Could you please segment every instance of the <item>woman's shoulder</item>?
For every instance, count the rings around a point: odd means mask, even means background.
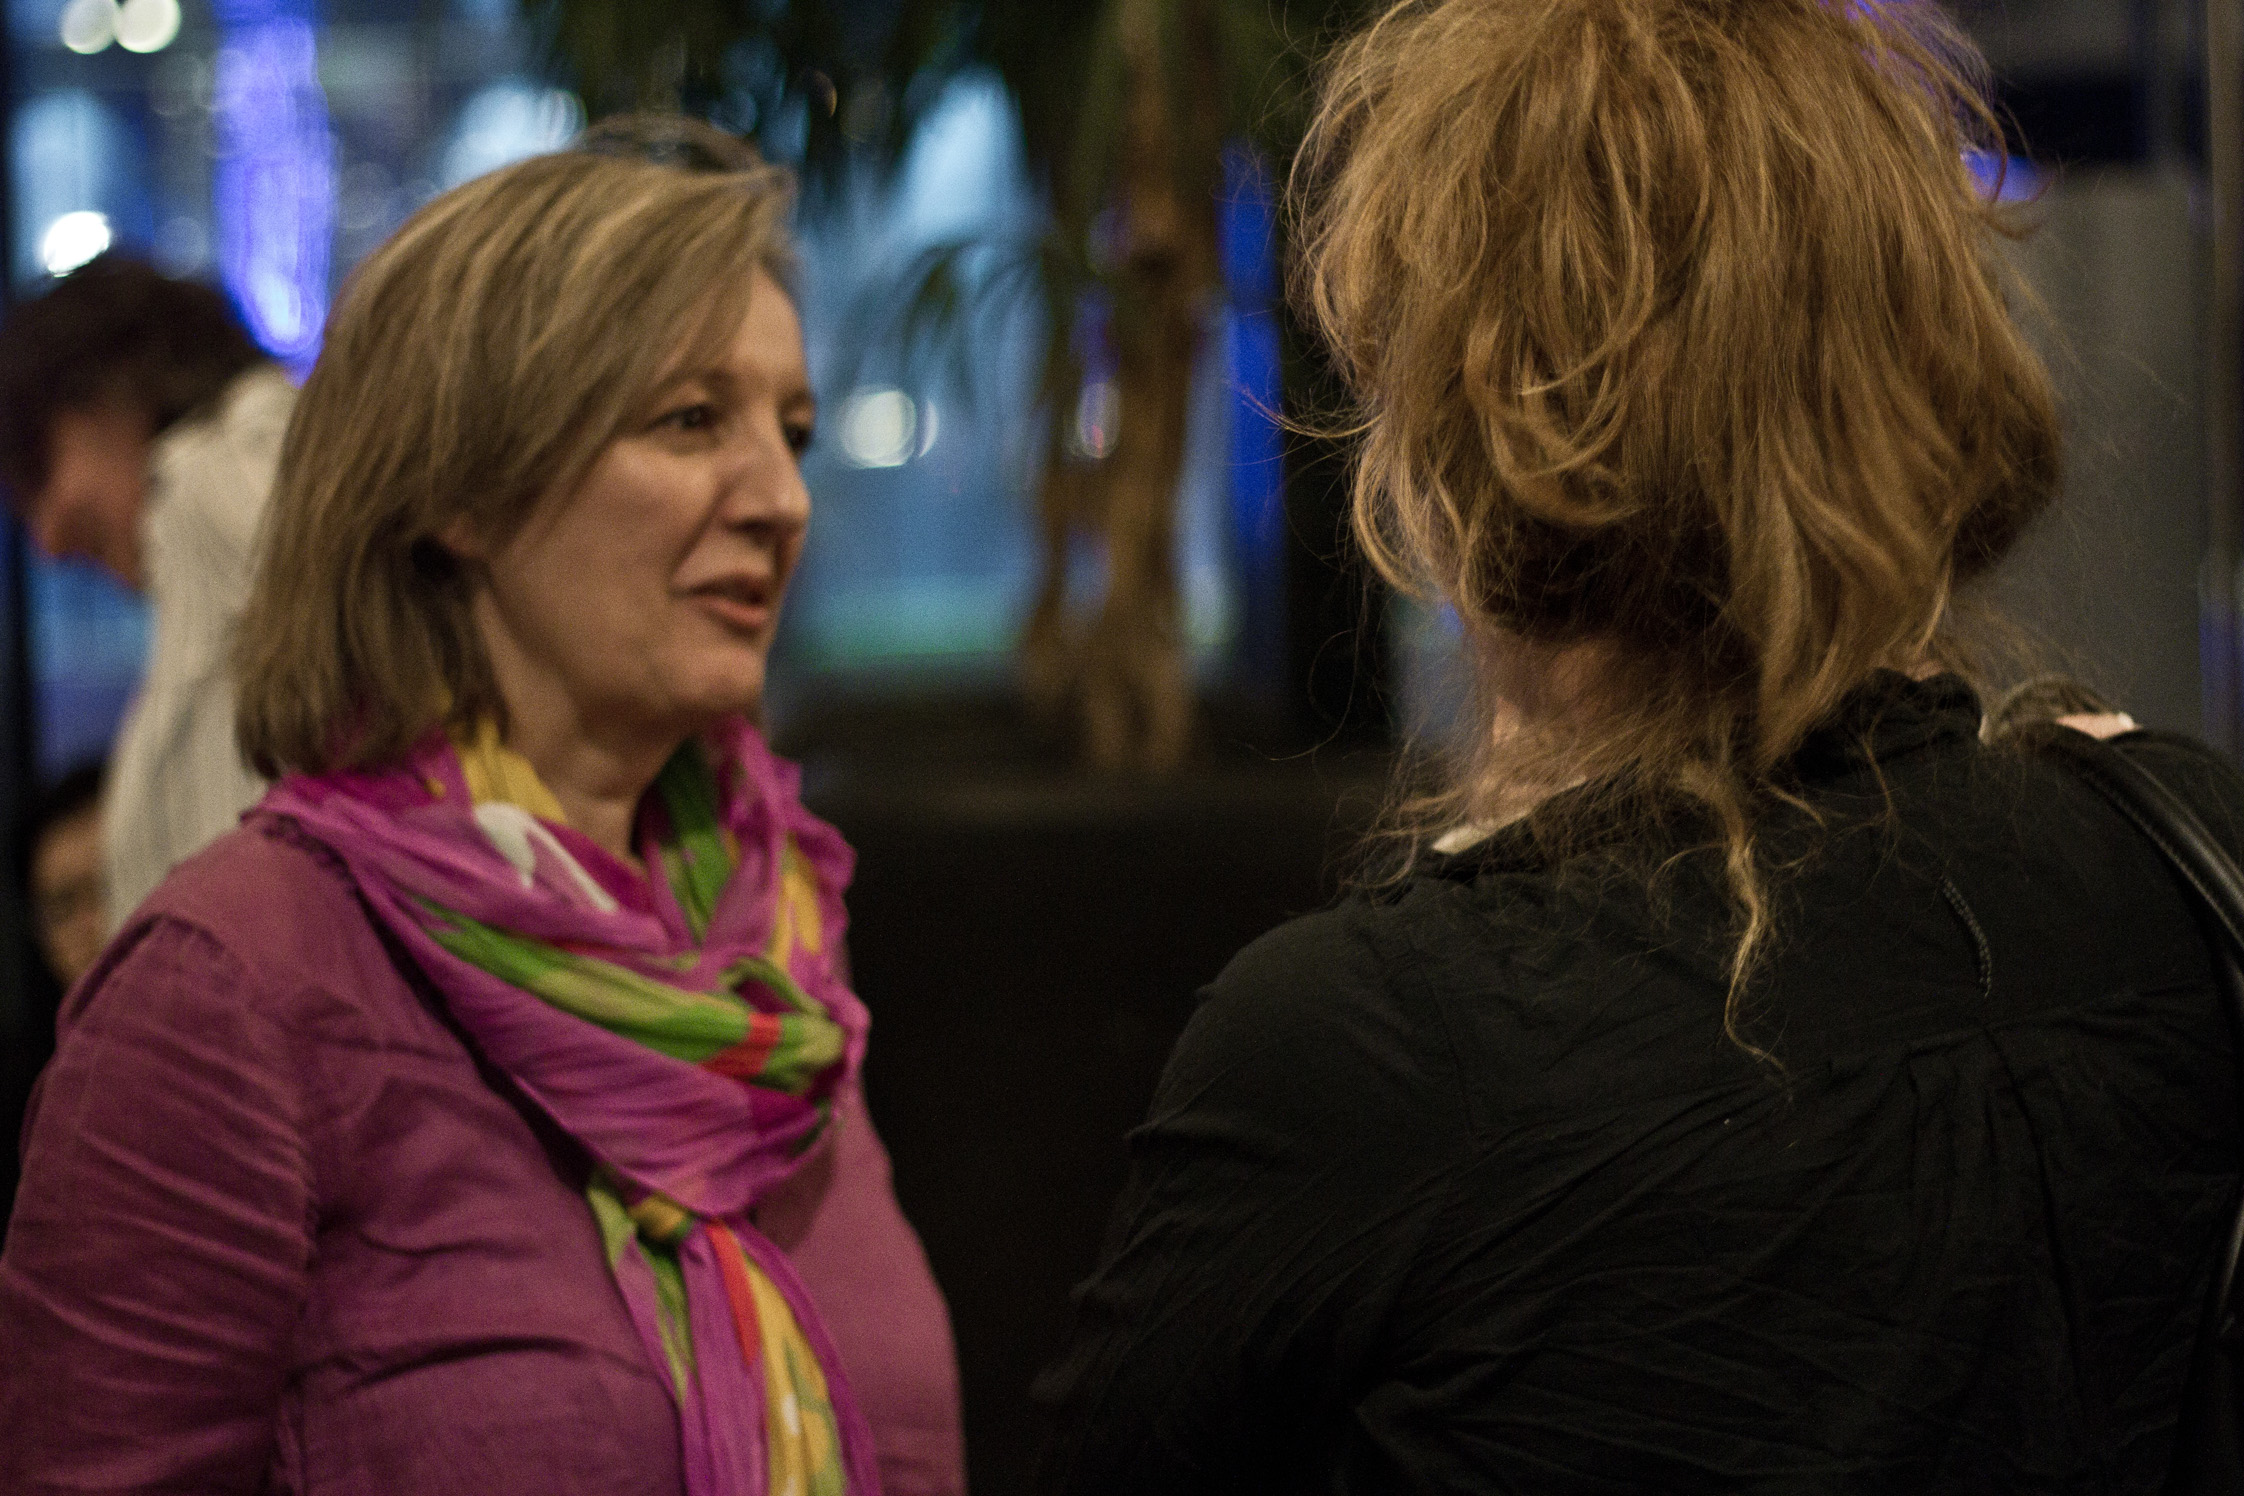
[[[1418,911],[1389,894],[1357,891],[1326,909],[1289,919],[1243,947],[1201,995],[1201,1010],[1246,1023],[1317,1029],[1395,1010],[1409,1001],[1411,927],[1419,921]]]
[[[1156,1108],[1205,1096],[1220,1096],[1258,1111],[1292,1114],[1305,1108],[1329,1120],[1333,1098],[1349,1098],[1352,1117],[1371,1107],[1400,1116],[1454,1112],[1462,1097],[1441,994],[1426,983],[1420,954],[1429,920],[1422,890],[1353,893],[1331,908],[1287,921],[1246,946],[1201,994],[1201,1002],[1172,1055]]]
[[[162,969],[189,987],[203,983],[228,989],[211,996],[228,1004],[296,1023],[308,1005],[329,1013],[360,1012],[386,988],[402,988],[402,977],[338,858],[289,823],[255,815],[176,867],[122,924],[95,967],[74,990],[64,1010],[65,1023],[107,1000],[113,988],[144,986],[135,973]]]
[[[2193,809],[2232,851],[2244,850],[2244,774],[2231,759],[2202,742],[2182,734],[2157,730],[2144,730],[2125,734],[2113,740],[2114,747],[2152,771]]]
[[[340,860],[320,843],[281,819],[257,814],[175,866],[155,892],[122,923],[121,932],[160,918],[195,926],[233,943],[266,944],[279,935],[334,937],[339,916],[357,911],[357,894]]]
[[[2094,791],[2071,754],[2047,751],[2031,733],[2003,737],[1992,750],[1975,744],[1949,757],[1965,757],[1973,773],[1948,776],[1927,798],[1927,806],[1947,814],[1921,814],[1917,817],[1926,839],[1965,860],[1985,853],[1987,847],[2038,835],[2061,837],[2067,847],[2133,846],[2140,837]],[[2244,775],[2233,758],[2190,735],[2161,729],[2133,728],[2105,738],[2090,754],[2117,754],[2147,772],[2183,803],[2231,855],[2244,860]],[[2089,740],[2060,734],[2078,747]]]

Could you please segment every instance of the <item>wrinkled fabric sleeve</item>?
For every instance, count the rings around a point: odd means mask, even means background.
[[[271,1461],[292,1336],[304,1303],[313,1227],[313,1193],[302,1115],[303,1065],[238,961],[203,931],[162,919],[127,937],[75,996],[25,1130],[23,1178],[0,1267],[0,1486],[6,1492],[251,1492],[263,1487]]]
[[[1132,1170],[1096,1274],[1079,1290],[1072,1348],[1039,1379],[1036,1394],[1055,1419],[1038,1486],[1053,1493],[1180,1493],[1290,1488],[1289,1468],[1316,1469],[1344,1438],[1350,1395],[1380,1358],[1383,1332],[1418,1245],[1439,1213],[1468,1130],[1453,1061],[1437,1021],[1397,997],[1394,967],[1336,912],[1280,928],[1245,951],[1207,991],[1170,1060],[1145,1125],[1131,1135]]]

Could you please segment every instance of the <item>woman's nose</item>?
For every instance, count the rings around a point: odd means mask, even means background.
[[[798,463],[790,452],[790,459],[777,476],[778,491],[775,500],[782,522],[798,528],[807,523],[811,507],[808,489],[802,477]]]
[[[736,456],[729,489],[728,517],[738,524],[756,524],[798,529],[809,521],[810,498],[795,452],[782,435],[743,443]]]

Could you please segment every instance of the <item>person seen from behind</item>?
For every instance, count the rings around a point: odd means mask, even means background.
[[[149,661],[114,748],[101,821],[108,929],[117,927],[175,864],[228,830],[265,787],[235,745],[227,650],[250,588],[254,548],[296,391],[286,375],[252,343],[222,296],[206,286],[170,278],[124,255],[106,254],[72,272],[0,324],[0,475],[35,544],[48,556],[92,562],[151,603]]]
[[[288,431],[267,542],[237,644],[241,744],[279,782],[240,827],[171,873],[74,990],[26,1129],[24,1174],[0,1269],[0,1490],[317,1493],[326,1496],[957,1496],[963,1489],[957,1377],[945,1304],[896,1199],[859,1084],[869,1022],[842,959],[852,850],[799,801],[797,775],[756,728],[774,627],[812,512],[799,465],[817,422],[794,286],[790,177],[707,127],[655,121],[649,135],[713,138],[700,154],[630,150],[631,131],[501,168],[434,199],[352,273]]]
[[[1070,1350],[1039,1386],[1058,1420],[1041,1487],[1052,1493],[1334,1492],[1741,1493],[2151,1493],[2165,1485],[2192,1352],[2240,1176],[2234,1056],[2204,931],[2153,847],[2065,765],[1982,733],[1984,706],[1958,608],[2059,491],[2059,423],[2049,381],[2006,305],[1998,216],[1966,153],[2003,153],[1978,56],[1925,0],[1404,0],[1333,54],[1291,192],[1302,245],[1293,287],[1356,401],[1355,530],[1387,576],[1456,609],[1472,654],[1475,729],[1440,792],[1409,804],[1400,871],[1249,946],[1209,989],[1166,1070]],[[2190,741],[2132,732],[2117,740],[2179,789],[2233,851],[2244,839],[2244,785]]]

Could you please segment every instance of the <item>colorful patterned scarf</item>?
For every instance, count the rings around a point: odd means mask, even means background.
[[[639,816],[644,878],[570,828],[547,788],[489,729],[458,746],[434,732],[400,766],[287,779],[272,789],[257,813],[291,819],[342,856],[372,908],[444,993],[450,1012],[486,1055],[593,1158],[588,1195],[616,1279],[654,1365],[664,1370],[679,1407],[688,1496],[878,1496],[872,1441],[816,1310],[785,1255],[755,1228],[750,1213],[829,1126],[831,1098],[860,1065],[868,1019],[832,959],[853,855],[837,833],[800,806],[796,775],[743,720],[683,746],[664,768]]]

